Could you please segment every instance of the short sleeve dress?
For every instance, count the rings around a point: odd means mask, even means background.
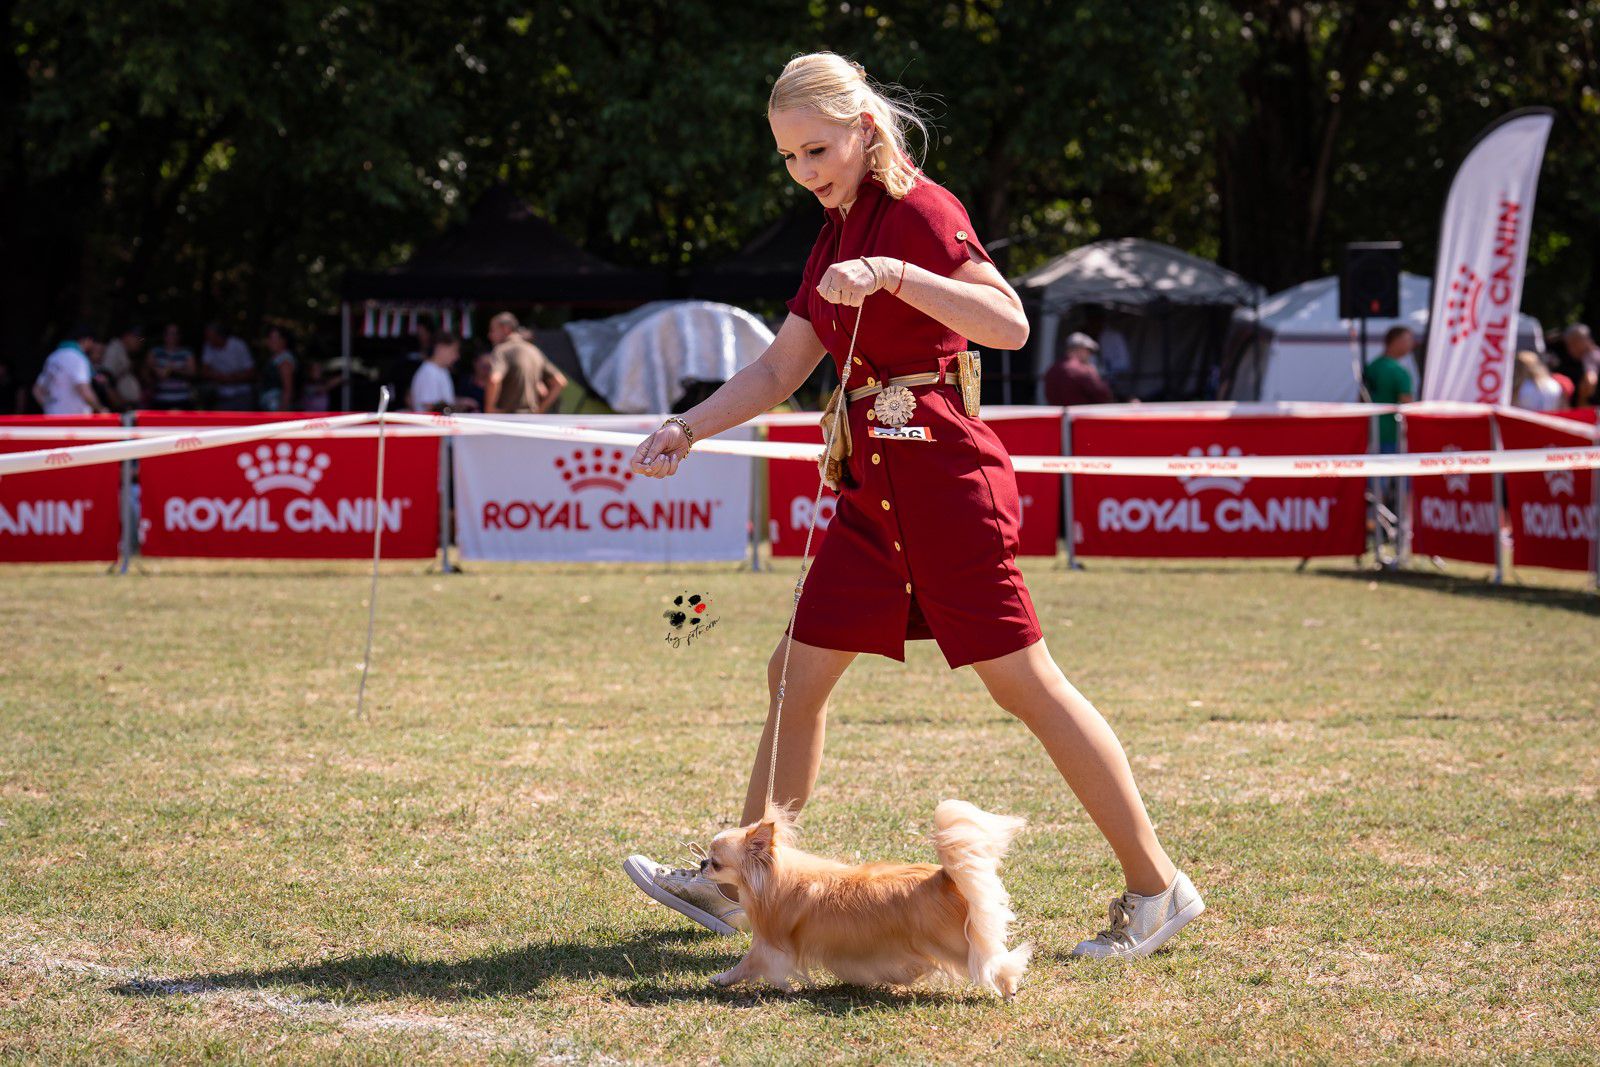
[[[1032,601],[1016,562],[1021,515],[1016,479],[1008,453],[987,423],[966,415],[957,384],[912,386],[915,406],[907,426],[924,428],[932,440],[873,438],[872,395],[847,405],[853,451],[835,512],[803,586],[790,634],[798,641],[832,649],[880,654],[903,662],[905,640],[934,639],[951,669],[1023,649],[1043,636]],[[841,375],[858,309],[827,302],[815,287],[832,264],[862,256],[891,256],[947,277],[972,256],[990,261],[957,197],[923,176],[898,200],[869,172],[846,217],[830,208],[789,311],[810,321]],[[847,386],[850,390],[907,374],[953,370],[967,340],[889,292],[891,285],[865,298]]]

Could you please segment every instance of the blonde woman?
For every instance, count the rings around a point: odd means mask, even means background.
[[[1523,350],[1517,353],[1512,386],[1513,404],[1518,407],[1543,412],[1560,410],[1564,405],[1565,399],[1563,390],[1539,355],[1532,351]]]
[[[1029,593],[1015,562],[1021,512],[1013,467],[994,430],[966,409],[958,387],[957,360],[970,341],[995,349],[1020,349],[1029,333],[1020,300],[986,254],[960,201],[913,166],[906,148],[907,129],[922,122],[900,93],[870,83],[861,67],[829,52],[792,59],[773,86],[767,113],[777,152],[790,176],[818,199],[827,215],[785,322],[762,357],[682,416],[674,416],[641,443],[631,461],[634,471],[659,478],[673,475],[695,441],[734,427],[789,397],[828,353],[851,394],[846,413],[853,450],[843,467],[837,510],[806,579],[795,619],[768,662],[769,716],[750,776],[742,823],[757,822],[764,810],[776,698],[789,648],[774,800],[800,808],[811,794],[820,766],[829,694],[850,663],[863,651],[903,661],[905,640],[934,639],[952,669],[970,664],[999,705],[1029,726],[1110,844],[1124,871],[1128,891],[1109,903],[1109,928],[1075,946],[1075,956],[1141,956],[1153,951],[1203,910],[1202,899],[1158,843],[1121,746],[1103,717],[1067,680],[1049,654]],[[635,854],[623,866],[649,896],[719,933],[747,927],[741,907],[695,867],[672,869]]]

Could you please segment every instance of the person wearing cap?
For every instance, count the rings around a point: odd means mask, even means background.
[[[1100,346],[1093,338],[1083,332],[1074,332],[1067,337],[1063,346],[1063,356],[1046,371],[1043,385],[1046,403],[1055,406],[1067,406],[1110,403],[1114,399],[1110,389],[1103,380],[1094,364],[1093,359]]]

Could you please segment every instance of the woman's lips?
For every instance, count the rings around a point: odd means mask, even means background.
[[[821,198],[825,197],[832,189],[832,184],[831,182],[825,186],[818,189],[814,190],[815,195]]]

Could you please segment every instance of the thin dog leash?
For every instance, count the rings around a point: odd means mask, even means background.
[[[812,539],[816,526],[825,479],[827,458],[827,442],[825,441],[822,462],[819,468],[819,481],[802,558],[801,571],[796,583],[790,620],[785,635],[784,654],[773,724],[766,801],[768,807],[773,803],[778,746],[790,651],[793,639],[792,631],[806,574]],[[840,426],[848,404],[847,383],[866,298],[864,296],[852,328],[849,348],[843,363],[844,369],[839,386],[839,400],[834,413],[833,441],[839,440]],[[845,471],[841,468],[841,481]]]

